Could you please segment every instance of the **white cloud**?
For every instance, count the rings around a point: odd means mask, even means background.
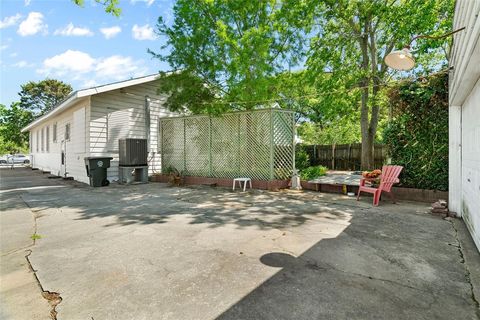
[[[146,3],[147,7],[149,7],[153,4],[155,0],[130,0],[130,3],[134,5],[138,2],[142,2]]]
[[[12,65],[14,67],[20,68],[33,67],[34,65],[33,63],[29,63],[26,61],[24,60],[22,60],[17,62]]]
[[[28,36],[37,34],[38,32],[42,32],[45,34],[47,33],[47,29],[48,27],[43,21],[44,15],[39,12],[30,12],[28,16],[25,20],[21,22],[17,31],[18,34],[22,36]]]
[[[15,24],[19,23],[18,22],[21,18],[21,14],[15,14],[17,15],[6,17],[0,21],[0,29],[15,25]]]
[[[132,35],[134,39],[139,40],[155,40],[156,36],[152,27],[147,24],[143,26],[138,26],[136,23],[132,28]]]
[[[132,76],[137,77],[145,74],[148,70],[142,65],[142,61],[135,61],[130,57],[126,57],[118,55],[114,55],[103,59],[99,59],[95,69],[96,74],[98,78],[101,78],[117,80],[122,80],[127,79]]]
[[[44,60],[42,69],[38,70],[41,74],[60,76],[64,76],[70,73],[75,74],[81,74],[86,73],[93,70],[95,63],[95,59],[88,54],[80,51],[68,50],[63,53]]]
[[[31,0],[25,0],[24,3],[25,6],[29,6],[31,2]]]
[[[121,28],[118,26],[111,26],[113,27],[101,28],[100,29],[101,32],[107,40],[114,37],[119,33],[121,32]]]
[[[93,36],[93,32],[91,31],[87,28],[75,27],[72,22],[63,28],[59,29],[57,29],[54,33],[54,35],[71,36]]]
[[[6,50],[9,46],[10,45],[1,45],[0,47],[0,51]]]
[[[9,55],[11,57],[17,57],[18,55],[18,53],[14,52]]]
[[[82,81],[84,87],[89,87],[97,85],[97,83],[107,83],[113,81],[125,80],[131,77],[137,77],[142,76],[148,73],[148,69],[142,60],[135,60],[131,57],[127,56],[116,55],[105,57],[94,58],[87,53],[80,51],[68,50],[63,53],[44,60],[42,68],[38,69],[37,72],[43,75],[48,76],[62,77],[69,81]]]

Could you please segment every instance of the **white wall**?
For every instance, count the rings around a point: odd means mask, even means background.
[[[171,112],[162,107],[165,97],[157,95],[158,81],[155,81],[147,83],[126,87],[121,90],[115,90],[95,95],[91,97],[91,116],[89,125],[90,131],[89,141],[91,156],[110,156],[114,158],[108,171],[108,179],[114,181],[118,179],[118,139],[125,138],[146,138],[145,119],[145,97],[147,94],[150,98],[150,143],[149,166],[149,174],[159,172],[161,168],[158,141],[158,119],[162,117],[178,115]]]
[[[461,209],[462,216],[466,223],[479,249],[480,247],[480,78],[462,107],[462,147],[461,160],[462,166],[461,171]]]
[[[66,165],[67,176],[72,177],[76,180],[83,182],[88,183],[84,162],[84,158],[87,154],[86,137],[85,133],[89,132],[87,122],[74,123],[74,112],[78,115],[84,112],[84,118],[88,118],[90,112],[89,99],[87,98],[81,100],[73,106],[64,112],[50,119],[31,129],[30,133],[32,141],[31,149],[32,161],[32,167],[51,172],[55,175],[63,176],[61,161],[61,153],[62,147],[65,147],[66,155],[65,161]],[[42,152],[41,143],[41,131],[43,128],[45,135],[47,125],[49,128],[49,150],[47,151],[45,147],[46,143],[46,135],[44,139],[44,147]],[[71,128],[71,140],[65,141],[65,127],[68,122]],[[57,125],[57,140],[53,142],[53,126],[55,122]],[[39,147],[37,152],[36,146],[37,144],[37,132],[39,132]]]
[[[450,65],[453,69],[449,77],[449,176],[449,209],[462,216],[478,248],[480,249],[480,18],[480,0],[456,0],[454,23],[454,29],[465,27],[465,30],[454,35],[453,46],[450,59]]]

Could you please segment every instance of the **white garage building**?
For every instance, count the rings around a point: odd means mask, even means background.
[[[91,156],[110,156],[114,158],[108,171],[108,177],[110,181],[118,179],[118,140],[124,138],[140,138],[149,140],[149,174],[160,170],[160,161],[158,141],[158,118],[175,115],[163,107],[164,97],[157,95],[158,81],[158,74],[143,77],[82,90],[73,92],[67,98],[48,113],[37,119],[21,131],[30,133],[30,149],[32,167],[40,169],[62,177],[72,177],[76,180],[86,183],[90,182],[85,169],[84,157]]]
[[[466,27],[464,31],[455,34],[451,53],[450,64],[453,69],[450,74],[449,99],[449,209],[463,218],[471,233],[476,245],[480,250],[480,0],[457,0],[455,10],[454,29]]]

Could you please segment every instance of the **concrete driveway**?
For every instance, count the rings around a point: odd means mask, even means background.
[[[371,197],[359,202],[343,196],[310,192],[232,192],[228,189],[204,187],[174,188],[158,183],[130,186],[112,185],[106,188],[91,188],[80,183],[49,179],[36,170],[1,170],[2,298],[6,307],[3,315],[15,319],[41,319],[45,304],[41,291],[60,295],[61,301],[55,308],[57,319],[364,319],[476,319],[479,313],[477,300],[478,254],[472,245],[461,220],[450,221],[427,215],[425,204],[403,202],[397,205],[382,203],[377,209],[371,206]],[[34,279],[27,265],[13,264],[12,253],[32,250],[28,258],[40,284],[22,296],[16,286],[5,288],[4,279],[11,279],[11,272],[24,272],[25,281]],[[20,314],[25,300],[36,298],[38,306]],[[34,232],[38,239],[32,245],[30,237]],[[21,234],[22,241],[7,242]]]

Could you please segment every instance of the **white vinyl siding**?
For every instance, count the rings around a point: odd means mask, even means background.
[[[38,154],[39,150],[39,132],[37,129],[36,134],[36,151]]]
[[[108,176],[110,180],[114,180],[118,179],[118,139],[127,138],[146,138],[145,117],[145,97],[147,94],[150,98],[150,136],[149,173],[160,172],[161,168],[160,164],[161,156],[159,152],[160,148],[158,142],[158,118],[163,117],[179,115],[165,109],[163,105],[165,97],[157,95],[158,81],[151,82],[132,86],[124,88],[123,93],[118,90],[102,93],[91,97],[90,139],[89,137],[90,151],[92,155],[110,156],[114,158],[108,171]]]
[[[88,155],[88,146],[85,142],[88,136],[88,122],[86,121],[90,116],[90,111],[89,98],[79,100],[69,109],[55,116],[36,127],[32,128],[34,134],[33,139],[38,131],[39,139],[39,149],[40,147],[40,139],[41,127],[45,128],[45,137],[48,129],[48,139],[49,143],[47,152],[34,152],[32,155],[32,166],[41,170],[49,171],[53,174],[60,176],[64,176],[65,171],[67,172],[66,176],[71,177],[78,181],[88,183],[89,178],[86,175],[84,161],[84,157]],[[75,126],[74,113],[81,109],[84,121],[83,132],[78,135],[83,136],[82,142],[78,147],[76,138],[77,132]],[[71,135],[70,142],[65,138],[66,132],[64,131],[70,127]],[[65,152],[65,168],[61,163],[63,149]],[[57,142],[52,144],[52,140],[56,129],[56,134]],[[78,153],[74,152],[83,149],[85,153]]]
[[[123,109],[116,109],[108,107],[107,122],[108,133],[107,134],[107,152],[118,152],[118,140],[128,138],[145,138],[145,134],[137,135],[139,134],[131,134],[130,125],[129,125],[131,121],[135,116],[134,108]],[[137,127],[139,125],[144,128],[144,124],[136,123]]]
[[[86,141],[85,132],[86,134],[85,125],[85,108],[81,108],[73,113],[73,126],[72,139],[74,151],[76,153],[85,153],[85,139]]]

